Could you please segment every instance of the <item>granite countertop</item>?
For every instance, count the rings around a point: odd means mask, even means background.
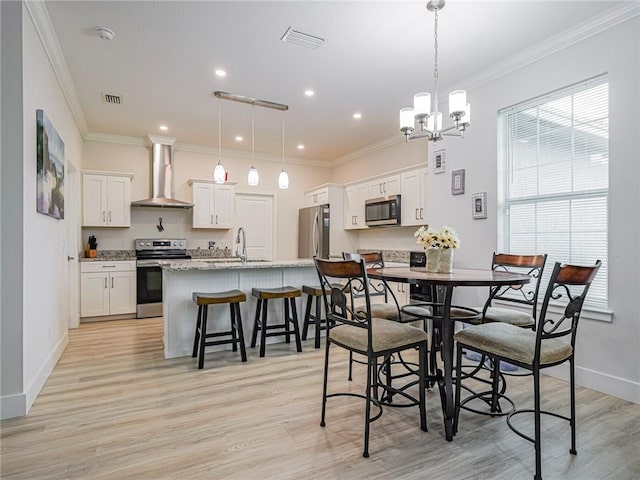
[[[310,259],[288,260],[276,260],[272,261],[260,260],[250,260],[244,264],[236,258],[219,258],[215,259],[168,260],[160,261],[159,263],[162,269],[166,271],[220,270],[243,269],[285,268],[307,267],[313,267],[315,263]]]
[[[83,256],[85,252],[80,252],[79,259],[80,262],[112,261],[135,261],[136,259],[135,250],[97,250],[97,257],[93,258],[87,258]]]

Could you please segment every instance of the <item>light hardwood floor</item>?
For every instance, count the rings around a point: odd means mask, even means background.
[[[6,479],[372,479],[524,479],[533,478],[534,447],[508,430],[504,418],[492,418],[462,412],[459,432],[452,443],[444,441],[438,392],[427,392],[429,432],[420,431],[417,408],[386,408],[382,418],[372,424],[369,459],[362,458],[364,403],[359,399],[344,397],[329,399],[326,428],[319,427],[324,349],[315,350],[310,340],[299,355],[292,345],[268,345],[266,358],[260,359],[255,350],[249,349],[249,363],[241,364],[238,353],[222,352],[207,354],[204,371],[197,371],[195,358],[163,359],[161,322],[160,318],[83,324],[71,333],[68,347],[27,416],[1,422],[1,478]],[[545,479],[640,479],[640,406],[578,387],[578,456],[569,455],[569,428],[563,421],[543,420],[543,475]],[[362,390],[364,369],[356,365],[353,382],[346,381],[347,357],[340,348],[334,348],[330,368],[330,389]],[[551,378],[543,378],[543,407],[568,411],[568,391],[564,382]],[[519,405],[531,405],[530,378],[509,378],[509,392]]]

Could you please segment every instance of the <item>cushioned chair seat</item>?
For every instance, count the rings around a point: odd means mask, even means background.
[[[421,329],[408,325],[380,318],[372,318],[371,322],[372,336],[372,348],[374,352],[381,352],[386,350],[399,348],[403,346],[427,340],[427,334]],[[335,342],[366,355],[368,341],[367,337],[368,333],[366,328],[360,328],[352,325],[344,324],[331,328],[329,332],[330,338]]]
[[[497,322],[471,326],[455,334],[455,340],[472,348],[477,348],[492,355],[503,357],[525,364],[532,364],[536,345],[536,332],[504,323]],[[558,338],[550,338],[541,342],[540,364],[545,365],[561,361],[570,357],[572,353],[571,345]]]
[[[489,307],[485,314],[485,321],[505,323],[520,327],[531,327],[535,325],[535,320],[531,314],[511,309],[493,307]]]

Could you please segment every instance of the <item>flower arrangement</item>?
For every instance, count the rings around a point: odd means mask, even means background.
[[[438,230],[429,228],[428,226],[422,226],[413,234],[417,239],[417,244],[421,245],[426,249],[432,248],[441,249],[457,249],[460,245],[460,241],[457,232],[452,228],[447,226],[443,226]]]

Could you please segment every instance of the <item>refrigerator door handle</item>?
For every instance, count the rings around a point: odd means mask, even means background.
[[[314,256],[318,256],[319,246],[319,214],[316,210],[313,226],[313,229],[312,236]]]

